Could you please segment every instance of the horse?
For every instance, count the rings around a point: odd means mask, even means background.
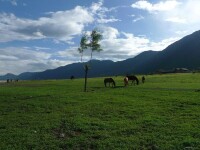
[[[139,85],[139,81],[137,77],[133,75],[129,76],[125,76],[129,79],[127,80],[132,80],[132,85],[134,82],[134,85],[136,80],[136,84]]]
[[[73,75],[69,78],[72,80],[75,78]]]
[[[145,77],[143,75],[142,77],[142,83],[146,82],[145,81]]]
[[[111,78],[106,78],[105,77],[104,82],[105,87],[107,87],[107,83],[109,83],[109,88],[111,83],[113,88],[113,85],[115,88],[115,81]]]
[[[124,80],[124,86],[127,86],[128,84],[128,77],[125,77]]]

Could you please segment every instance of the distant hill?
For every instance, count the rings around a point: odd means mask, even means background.
[[[9,73],[3,76],[0,76],[0,80],[12,79],[16,79],[18,77],[16,75]]]
[[[156,71],[161,69],[163,70],[167,70],[175,68],[182,68],[195,69],[200,67],[200,31],[197,31],[192,34],[187,36],[176,42],[170,45],[162,51],[147,51],[143,52],[135,57],[122,61],[115,62],[108,60],[101,61],[97,60],[91,60],[91,68],[89,71],[88,76],[90,77],[111,76],[115,75],[136,74],[144,74],[156,72]],[[63,79],[70,78],[71,75],[75,76],[75,78],[84,78],[84,72],[83,63],[74,63],[72,64],[41,72],[31,73],[23,73],[17,76],[12,74],[8,74],[4,76],[0,76],[0,79],[14,78],[23,79]]]

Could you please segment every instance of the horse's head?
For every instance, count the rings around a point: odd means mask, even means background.
[[[114,79],[113,82],[114,88],[116,85]]]

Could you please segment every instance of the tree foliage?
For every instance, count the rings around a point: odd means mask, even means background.
[[[97,30],[99,29],[94,29],[91,33],[90,35],[85,34],[87,33],[83,34],[82,38],[81,36],[80,44],[80,48],[79,46],[78,50],[81,55],[81,60],[82,62],[83,52],[88,49],[89,50],[91,50],[91,58],[89,59],[92,59],[92,54],[94,51],[98,52],[102,51],[102,49],[100,43],[99,43],[102,38],[102,34]]]

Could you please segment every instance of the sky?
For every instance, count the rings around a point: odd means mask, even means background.
[[[189,34],[200,29],[200,0],[0,0],[0,76],[8,73],[19,74],[25,72],[34,72],[43,71],[47,69],[52,69],[72,63],[80,62],[81,58],[77,50],[80,44],[80,39],[83,34],[87,33],[96,28],[102,33],[103,37],[100,43],[102,47],[103,51],[93,54],[93,59],[119,61],[134,57],[140,53],[149,50],[160,51],[164,49],[169,45]],[[83,61],[89,61],[89,50],[83,54]]]

